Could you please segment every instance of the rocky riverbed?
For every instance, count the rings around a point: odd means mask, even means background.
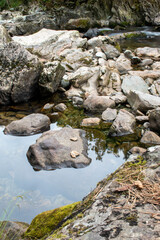
[[[77,203],[38,215],[32,222],[27,231],[23,234],[21,229],[19,239],[23,238],[28,239],[133,239],[160,239],[160,233],[159,185],[160,169],[159,164],[160,144],[159,128],[160,106],[160,48],[145,47],[121,52],[118,47],[117,38],[106,36],[98,36],[90,39],[84,38],[77,30],[56,30],[44,28],[37,32],[26,36],[12,36],[10,27],[0,25],[0,102],[2,109],[7,105],[12,105],[30,101],[33,99],[51,96],[58,91],[65,95],[75,108],[86,112],[87,116],[82,118],[77,129],[67,127],[60,130],[48,130],[53,119],[60,119],[67,110],[67,104],[61,103],[56,105],[52,102],[48,102],[37,112],[10,123],[4,128],[4,133],[19,136],[27,136],[43,132],[42,136],[30,147],[27,153],[28,160],[35,170],[51,170],[64,167],[75,168],[84,167],[90,164],[91,160],[87,155],[88,146],[86,132],[87,128],[107,130],[107,137],[116,139],[121,144],[129,138],[136,142],[130,151],[132,154],[124,165],[113,174],[98,184],[95,190],[85,197],[81,203]]]

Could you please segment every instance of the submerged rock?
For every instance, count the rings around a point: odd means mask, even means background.
[[[64,127],[63,129],[54,131],[52,130],[42,134],[42,135],[36,142],[36,143],[30,146],[27,153],[28,160],[35,170],[52,170],[60,168],[71,168],[69,167],[78,168],[82,168],[87,166],[91,163],[91,159],[87,155],[88,146],[87,141],[85,138],[85,131],[81,130]],[[73,154],[76,152],[78,154]]]
[[[132,134],[134,133],[134,130],[136,121],[134,115],[127,111],[123,109],[121,110],[120,110],[110,129],[109,131],[109,135],[114,136],[122,136]]]
[[[19,120],[14,121],[10,123],[10,124],[5,127],[4,132],[5,134],[9,134],[19,136],[26,136],[39,133],[46,131],[50,129],[50,120],[46,115],[37,113],[33,113]]]

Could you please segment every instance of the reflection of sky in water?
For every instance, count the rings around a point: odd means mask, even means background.
[[[2,217],[3,209],[7,209],[10,204],[13,197],[20,195],[24,196],[23,200],[18,199],[19,207],[16,207],[12,215],[12,220],[24,221],[28,222],[40,212],[51,209],[80,200],[88,194],[96,185],[100,181],[124,162],[122,153],[120,151],[120,157],[116,158],[113,154],[108,154],[106,150],[101,161],[96,160],[96,156],[95,151],[90,150],[93,146],[94,140],[90,146],[89,155],[92,159],[92,163],[88,167],[80,169],[60,169],[53,171],[43,171],[35,172],[27,161],[26,155],[29,145],[33,144],[40,135],[41,134],[28,137],[16,137],[3,134],[3,128],[0,129],[0,161],[1,165],[0,170],[0,217]],[[52,124],[52,129],[58,128],[55,124]],[[14,201],[13,205],[15,205]]]

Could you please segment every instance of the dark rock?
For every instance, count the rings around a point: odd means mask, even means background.
[[[157,108],[149,111],[148,117],[149,117],[150,128],[155,131],[160,133],[160,107]]]
[[[98,28],[93,28],[95,29],[90,29],[82,36],[88,38],[89,39],[95,37],[97,37],[99,32]]]
[[[29,161],[33,168],[37,170],[51,170],[59,168],[68,168],[72,167],[75,168],[80,168],[85,167],[91,163],[91,159],[87,157],[87,152],[88,146],[87,141],[85,138],[85,131],[81,130],[64,127],[63,129],[54,131],[52,130],[42,134],[42,136],[37,140],[35,144],[31,145],[28,150],[27,155]]]
[[[50,129],[50,119],[45,115],[37,113],[35,114],[33,113],[19,120],[14,121],[10,123],[10,124],[5,127],[4,132],[6,134],[8,134],[20,136],[26,136],[39,133],[46,131]]]

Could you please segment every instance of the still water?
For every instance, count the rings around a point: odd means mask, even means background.
[[[49,210],[64,205],[81,200],[95,187],[97,183],[109,174],[117,169],[124,161],[124,155],[122,150],[116,150],[116,154],[113,154],[106,146],[105,134],[101,134],[99,130],[88,132],[89,146],[89,150],[88,152],[89,156],[92,160],[90,166],[80,169],[60,169],[52,171],[41,171],[35,172],[30,165],[26,157],[26,153],[30,145],[34,143],[41,134],[24,137],[17,137],[3,134],[4,126],[0,126],[0,202],[0,217],[3,218],[3,215],[7,212],[8,216],[5,216],[6,219],[21,221],[30,223],[35,216],[43,211]],[[50,129],[59,129],[58,123],[53,123]],[[13,200],[13,198],[20,195],[24,199],[18,198],[17,200]]]

